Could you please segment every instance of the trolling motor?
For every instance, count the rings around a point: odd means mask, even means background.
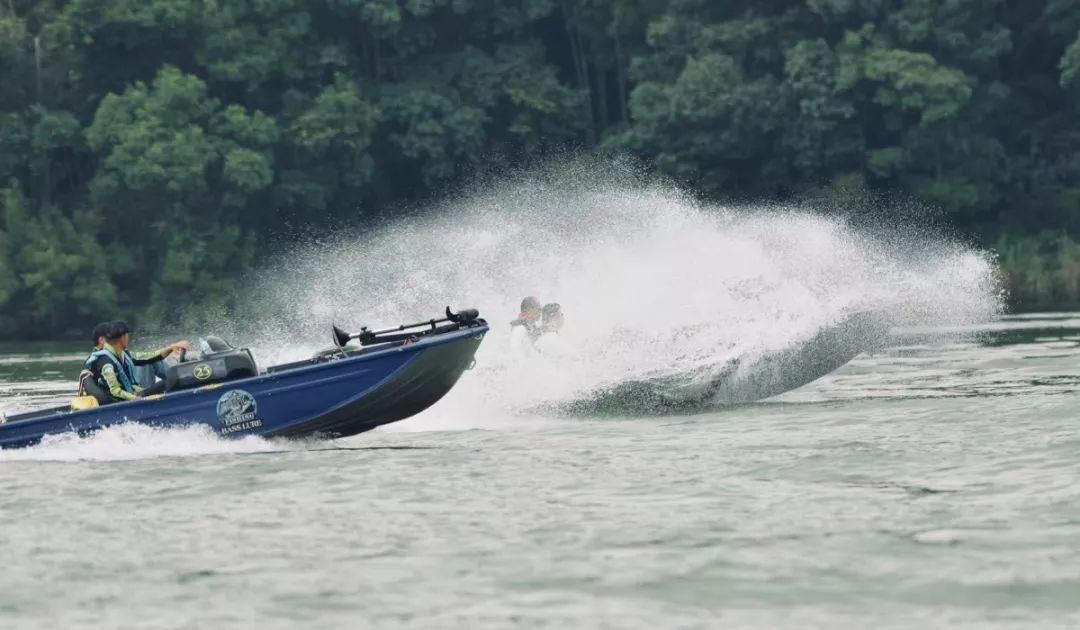
[[[454,314],[447,305],[445,312],[445,317],[411,324],[404,324],[396,327],[379,330],[370,330],[366,327],[362,327],[359,333],[348,333],[333,325],[333,336],[336,346],[342,350],[352,340],[359,340],[361,346],[367,346],[377,344],[399,341],[446,332],[474,325],[479,319],[479,311],[475,309],[463,309]],[[426,330],[402,332],[413,328],[427,328]],[[438,324],[450,322],[450,325],[438,327]]]

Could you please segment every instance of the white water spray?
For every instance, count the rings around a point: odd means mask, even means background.
[[[673,187],[648,183],[627,169],[579,161],[490,187],[436,209],[432,218],[408,219],[370,232],[360,228],[347,237],[298,249],[279,267],[257,277],[251,301],[255,329],[235,330],[235,338],[259,339],[254,348],[265,363],[300,358],[328,344],[331,322],[357,329],[362,324],[377,326],[430,317],[446,306],[479,308],[493,326],[478,355],[478,370],[467,374],[451,396],[410,425],[437,428],[474,426],[484,418],[579,401],[608,386],[681,374],[708,374],[729,364],[792,349],[854,313],[872,312],[896,326],[961,326],[988,321],[1002,308],[993,264],[988,255],[924,231],[888,232],[871,236],[839,220],[787,207],[727,208],[698,203]],[[561,303],[567,319],[558,357],[524,358],[510,350],[508,325],[526,294]],[[312,339],[309,345],[281,344],[281,340]]]

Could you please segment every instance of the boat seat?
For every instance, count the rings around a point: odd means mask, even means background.
[[[71,411],[79,411],[89,409],[97,408],[101,405],[95,397],[87,395],[74,398],[70,405]]]

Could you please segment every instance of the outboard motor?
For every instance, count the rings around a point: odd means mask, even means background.
[[[234,349],[226,342],[220,338],[209,334],[207,337],[199,339],[199,345],[203,355],[230,351]]]
[[[166,374],[166,391],[173,391],[202,386],[203,385],[256,376],[258,371],[255,361],[248,349],[235,349],[218,337],[209,336],[199,340],[199,346],[202,352],[201,360],[188,361],[169,367]]]

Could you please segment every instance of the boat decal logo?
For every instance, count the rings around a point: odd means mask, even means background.
[[[262,421],[257,418],[257,404],[254,396],[243,390],[236,389],[224,393],[219,399],[217,406],[217,414],[221,424],[220,434],[226,435],[256,428],[262,426]]]
[[[196,366],[195,366],[192,373],[195,378],[199,380],[205,380],[209,378],[213,375],[213,370],[211,366],[207,364],[201,364]]]

